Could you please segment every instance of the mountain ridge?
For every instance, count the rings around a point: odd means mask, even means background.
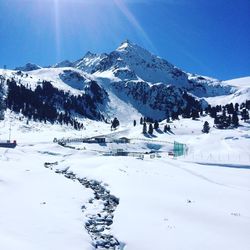
[[[95,82],[95,86],[103,93],[107,93],[107,100],[101,110],[102,113],[98,113],[98,117],[104,117],[110,119],[114,116],[121,118],[127,117],[126,111],[130,110],[134,114],[145,116],[158,120],[165,119],[168,115],[175,116],[188,109],[190,111],[204,109],[215,98],[217,103],[220,98],[228,97],[233,102],[235,97],[238,101],[240,97],[250,99],[250,89],[246,83],[243,90],[241,85],[233,86],[232,81],[225,82],[209,77],[188,73],[178,68],[166,60],[154,55],[145,49],[127,40],[126,40],[115,50],[109,53],[96,54],[88,51],[82,58],[73,62],[66,60],[58,63],[53,66],[43,68],[34,64],[26,64],[27,67],[20,68],[16,71],[6,70],[0,70],[2,77],[5,73],[5,80],[14,78],[17,83],[26,86],[31,86],[35,89],[41,82],[46,81],[50,82],[54,88],[68,92],[76,96],[80,96],[85,94],[85,86],[91,82]],[[118,102],[123,108],[118,107]],[[97,107],[100,105],[92,104]]]

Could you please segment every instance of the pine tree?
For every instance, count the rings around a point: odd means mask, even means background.
[[[246,120],[249,120],[249,114],[248,110],[244,108],[241,113],[242,119],[243,120],[246,122]]]
[[[226,105],[228,115],[229,114],[233,114],[234,112],[234,107],[232,103],[228,104],[230,105]]]
[[[164,126],[164,133],[168,133],[166,132],[169,131],[169,128],[167,124]]]
[[[239,121],[238,116],[236,110],[233,114],[232,119],[232,124],[234,127],[238,127],[239,125]]]
[[[150,123],[148,131],[148,132],[151,136],[153,133],[153,127],[152,123]]]
[[[239,104],[237,103],[235,103],[235,111],[238,112],[239,108]]]
[[[154,125],[154,129],[158,129],[159,128],[159,124],[158,121],[155,121]]]
[[[112,128],[116,129],[120,124],[119,120],[115,117],[113,121],[110,123],[112,123],[111,126],[111,130]]]
[[[136,126],[136,120],[134,120],[133,125]]]
[[[210,129],[209,123],[206,121],[205,120],[202,131],[204,133],[209,133]]]
[[[140,119],[140,124],[143,125],[143,121],[144,123],[142,116]]]
[[[217,111],[215,107],[212,107],[210,110],[210,115],[212,118],[216,118],[217,116]]]
[[[143,134],[146,134],[147,132],[147,126],[145,121],[143,124]]]
[[[192,110],[191,114],[192,120],[196,120],[195,119],[199,118],[199,112],[196,110]]]

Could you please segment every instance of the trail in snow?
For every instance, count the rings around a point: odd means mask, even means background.
[[[225,185],[225,184],[214,181],[196,172],[180,166],[175,166],[175,167],[184,171],[188,173],[201,179],[211,183],[214,184],[227,187],[231,187],[227,185]]]
[[[236,164],[219,163],[214,163],[204,162],[194,162],[200,165],[218,166],[221,167],[231,168],[246,169],[250,169],[250,165]]]

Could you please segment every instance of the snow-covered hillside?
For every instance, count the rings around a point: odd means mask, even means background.
[[[212,105],[217,105],[218,103],[222,105],[228,104],[231,103],[241,103],[245,101],[250,99],[250,77],[243,77],[245,78],[241,78],[225,81],[223,83],[224,86],[232,86],[232,93],[228,95],[217,96],[213,97],[206,98],[207,101]]]

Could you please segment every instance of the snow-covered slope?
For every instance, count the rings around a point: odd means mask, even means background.
[[[250,100],[250,77],[243,77],[245,78],[241,78],[225,81],[224,80],[223,85],[227,87],[228,86],[232,86],[232,93],[228,95],[218,96],[207,98],[206,99],[210,104],[215,105],[219,104],[223,105],[231,103],[235,104],[236,103],[240,103],[238,104],[245,102],[246,100]]]
[[[32,89],[34,89],[43,81],[50,81],[53,85],[55,87],[66,92],[69,91],[73,94],[80,94],[84,87],[84,83],[89,80],[88,76],[82,72],[72,68],[68,69],[69,68],[56,68],[58,69],[50,68],[43,68],[27,72],[24,73],[12,70],[0,70],[0,75],[7,79],[13,79],[22,84],[28,86]],[[70,75],[71,72],[74,77],[70,78],[71,82],[67,80],[66,75]],[[66,76],[61,78],[60,76]]]
[[[83,91],[84,88],[86,84],[87,83],[92,79],[91,76],[79,70],[72,68],[66,67],[62,67],[64,68],[45,68],[38,70],[30,72],[29,73],[30,75],[35,77],[36,79],[52,81],[53,85],[58,88],[65,91],[69,91],[72,93],[77,94],[81,93],[78,91]]]

